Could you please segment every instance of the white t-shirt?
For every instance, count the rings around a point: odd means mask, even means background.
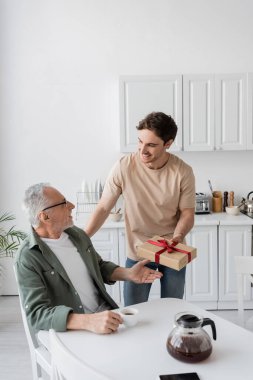
[[[102,300],[96,287],[94,284],[86,265],[85,264],[76,248],[69,238],[68,234],[63,231],[59,239],[55,239],[41,238],[47,244],[57,257],[61,263],[65,270],[74,287],[78,293],[82,302],[84,309],[85,313],[92,313],[108,309],[110,308],[106,306],[106,302]]]

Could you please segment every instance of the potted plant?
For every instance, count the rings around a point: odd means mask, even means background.
[[[14,277],[12,268],[13,264],[13,259],[21,241],[26,237],[25,233],[19,230],[15,229],[15,226],[8,227],[11,221],[15,219],[15,216],[10,213],[6,212],[0,216],[0,295],[2,291],[3,293],[3,288],[7,281],[11,281]],[[7,293],[13,294],[13,292],[16,293],[13,289],[13,284],[10,291],[7,290]],[[11,267],[8,274],[7,267]]]

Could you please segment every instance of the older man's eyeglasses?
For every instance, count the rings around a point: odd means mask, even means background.
[[[68,202],[65,198],[64,201],[61,202],[45,208],[41,211],[46,211],[47,210],[58,206],[66,204],[65,205],[66,207]]]

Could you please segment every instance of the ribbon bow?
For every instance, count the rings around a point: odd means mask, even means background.
[[[167,251],[165,252],[171,253],[176,251],[177,252],[184,253],[188,255],[188,264],[191,260],[191,252],[186,251],[178,248],[176,248],[177,243],[174,243],[170,244],[164,239],[160,239],[156,241],[150,240],[146,241],[149,243],[157,246],[162,247],[162,249],[155,253],[155,263],[160,263],[160,256],[163,252]]]

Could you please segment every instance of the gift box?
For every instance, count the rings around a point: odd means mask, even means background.
[[[194,259],[197,255],[197,249],[180,243],[176,244],[170,244],[168,239],[159,236],[155,236],[150,239],[144,243],[137,247],[137,256],[141,258],[149,259],[150,261],[158,263],[179,271],[181,269]]]

